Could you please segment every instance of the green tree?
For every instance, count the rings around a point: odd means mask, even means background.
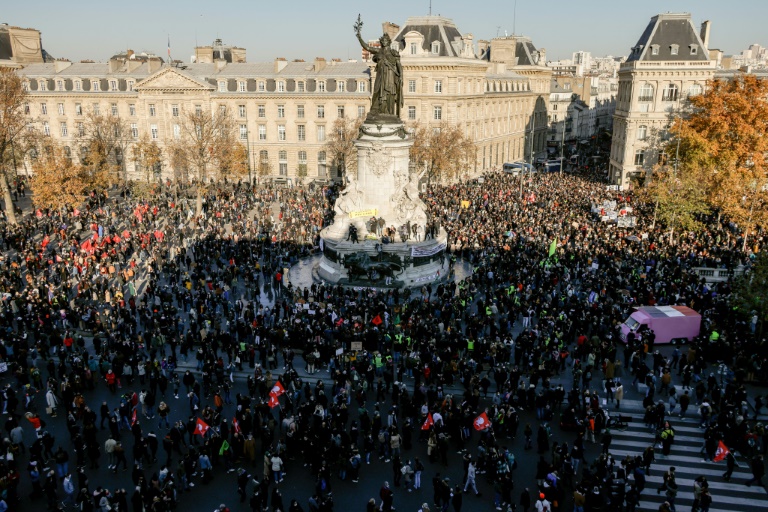
[[[765,322],[768,321],[768,296],[765,291],[768,290],[768,252],[762,251],[757,256],[750,271],[735,280],[734,290],[735,302],[739,312],[749,316],[748,321],[755,314],[757,315],[758,325],[758,334],[764,333]]]

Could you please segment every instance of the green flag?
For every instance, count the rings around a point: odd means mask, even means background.
[[[552,241],[549,248],[549,252],[548,256],[550,257],[554,255],[556,251],[557,247],[557,241],[556,239]]]
[[[224,453],[224,452],[230,448],[230,446],[226,440],[224,440],[222,444],[220,449],[219,454],[221,457]]]

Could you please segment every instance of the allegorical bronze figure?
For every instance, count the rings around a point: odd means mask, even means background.
[[[391,39],[386,33],[379,39],[381,48],[374,48],[368,45],[362,38],[360,32],[363,25],[360,15],[358,19],[354,26],[355,33],[362,47],[373,55],[373,60],[376,64],[376,76],[372,93],[370,116],[374,118],[388,116],[394,116],[399,122],[400,110],[403,105],[402,87],[403,83],[403,72],[399,52],[391,48]]]

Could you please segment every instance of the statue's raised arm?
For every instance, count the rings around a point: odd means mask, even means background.
[[[354,26],[355,33],[363,49],[367,51],[372,53],[376,53],[376,50],[372,48],[362,39],[361,35],[361,31],[363,24],[360,13],[356,22]]]

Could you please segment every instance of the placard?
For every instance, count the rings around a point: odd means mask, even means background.
[[[5,362],[0,362],[0,373],[3,373],[7,371],[8,369],[8,364]]]
[[[373,217],[378,214],[378,210],[374,208],[374,209],[361,210],[349,212],[348,216],[349,218],[368,217]]]
[[[351,350],[354,351],[362,351],[363,349],[363,343],[358,341],[356,342],[351,342]]]
[[[337,348],[335,352],[336,356],[341,356],[343,353],[343,348]]]

